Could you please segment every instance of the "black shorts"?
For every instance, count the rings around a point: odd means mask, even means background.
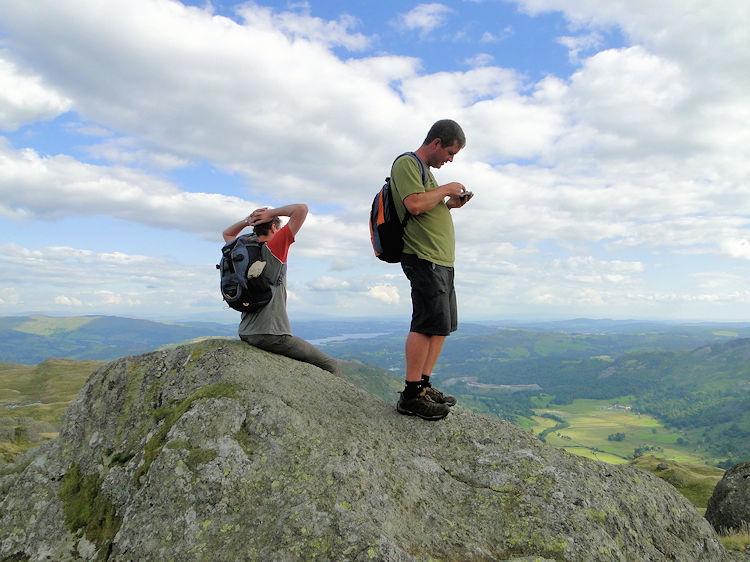
[[[411,284],[411,295],[413,311],[410,331],[426,335],[437,335],[446,336],[457,329],[457,308],[454,284],[454,268],[442,266],[419,258],[413,254],[402,254],[401,265],[404,272]]]

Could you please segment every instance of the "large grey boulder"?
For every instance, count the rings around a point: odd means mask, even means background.
[[[389,404],[318,368],[267,353],[235,341],[215,340],[115,361],[93,374],[67,411],[59,438],[29,453],[24,461],[0,478],[0,559],[212,560],[552,560],[589,561],[636,560],[722,561],[727,557],[710,525],[683,496],[662,480],[630,466],[612,466],[578,457],[539,442],[531,433],[498,419],[457,411],[438,423],[402,416]]]
[[[705,516],[717,531],[721,532],[733,530],[737,531],[750,524],[750,462],[745,462],[736,465],[727,470],[716,486],[708,503]]]

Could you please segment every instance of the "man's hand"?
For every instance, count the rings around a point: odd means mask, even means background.
[[[277,217],[289,217],[288,225],[293,235],[297,234],[305,220],[308,212],[308,208],[306,204],[300,203],[295,204],[291,204],[276,208],[263,207],[255,210],[247,217],[248,225],[251,226],[268,222]]]
[[[444,196],[447,196],[451,198],[455,198],[459,196],[467,190],[461,183],[457,182],[452,182],[442,185],[439,189],[444,189]]]
[[[469,192],[462,184],[455,182],[451,184],[447,184],[453,187],[457,186],[460,188],[458,191],[452,190],[446,204],[448,208],[459,208],[466,204],[474,196],[473,192]]]
[[[272,212],[268,207],[265,207],[254,210],[247,218],[249,226],[253,226],[259,224],[271,221],[277,215]]]

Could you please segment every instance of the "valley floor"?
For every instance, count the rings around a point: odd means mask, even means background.
[[[680,433],[666,428],[653,416],[639,413],[630,407],[628,398],[605,400],[578,399],[567,405],[553,405],[535,410],[537,414],[532,420],[537,423],[531,429],[550,444],[576,454],[613,464],[625,463],[642,454],[649,454],[682,463],[713,464],[719,460],[700,453]]]

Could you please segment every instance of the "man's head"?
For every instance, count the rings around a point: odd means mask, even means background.
[[[455,121],[448,119],[443,119],[434,123],[430,129],[423,143],[423,146],[428,154],[427,158],[425,163],[434,168],[439,168],[446,162],[451,161],[457,152],[465,146],[466,142],[466,137],[461,127]]]
[[[281,222],[279,217],[275,217],[270,221],[254,225],[253,230],[256,235],[260,237],[267,237],[275,233],[280,227]]]
[[[459,149],[464,148],[466,143],[465,135],[461,127],[455,121],[448,119],[443,119],[434,123],[430,129],[424,141],[425,145],[432,143],[435,139],[439,139],[442,147],[447,148],[457,143]]]

